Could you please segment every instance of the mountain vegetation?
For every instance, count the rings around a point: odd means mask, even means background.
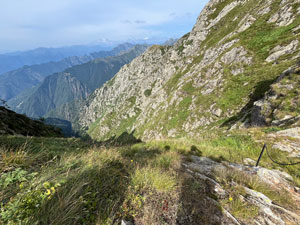
[[[60,130],[60,129],[47,125],[44,124],[43,121],[39,120],[33,120],[23,115],[19,114],[16,113],[2,106],[0,106],[0,135],[20,135],[27,136],[50,137],[61,137],[63,136]]]
[[[231,224],[236,225],[295,225],[300,224],[300,118],[299,114],[300,38],[300,0],[210,0],[201,13],[192,31],[181,38],[173,45],[162,46],[154,45],[138,54],[126,52],[117,56],[96,60],[73,67],[49,77],[15,106],[34,103],[26,110],[36,116],[47,114],[61,119],[52,123],[62,123],[66,128],[71,127],[64,121],[68,121],[83,134],[81,138],[33,137],[36,135],[0,135],[0,224],[99,224],[146,225],[154,224],[199,225]],[[102,73],[107,70],[112,71],[111,65],[119,65],[119,72],[104,81]],[[44,107],[37,113],[31,110],[40,105]]]

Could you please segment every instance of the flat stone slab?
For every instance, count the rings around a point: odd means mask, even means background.
[[[297,128],[293,128],[284,130],[277,132],[276,133],[277,136],[285,137],[289,137],[299,139],[300,141],[300,127],[295,127]]]

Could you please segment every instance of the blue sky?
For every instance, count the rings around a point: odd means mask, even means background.
[[[108,39],[115,41],[125,41],[133,39],[162,38],[180,37],[191,30],[200,12],[208,0],[153,0],[147,1],[133,0],[42,0],[0,0],[0,52],[22,50],[39,47],[55,47],[67,45],[95,43],[98,40]]]

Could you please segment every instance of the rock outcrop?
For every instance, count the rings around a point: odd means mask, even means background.
[[[300,155],[300,130],[299,126],[294,128],[287,129],[280,131],[275,132],[267,135],[267,140],[268,138],[271,143],[274,143],[272,147],[274,149],[289,153],[288,154],[290,158],[298,158],[297,161],[299,161]]]
[[[291,183],[293,178],[286,173],[276,170],[271,170],[264,168],[236,164],[223,162],[216,162],[208,158],[202,157],[192,156],[189,163],[183,163],[186,172],[198,180],[204,186],[208,196],[217,196],[218,202],[214,198],[206,197],[209,201],[219,205],[223,213],[215,215],[216,224],[258,224],[262,225],[281,224],[300,224],[299,208],[300,202],[300,194],[295,191],[295,187]],[[269,189],[269,193],[273,191],[278,193],[286,191],[287,195],[282,197],[290,198],[295,206],[293,209],[287,209],[274,201],[258,190],[249,188],[254,181],[256,182],[256,188],[260,185],[266,187],[265,190]],[[252,209],[258,210],[248,219],[239,219],[230,213],[232,204],[239,204],[246,206],[249,214]],[[230,183],[224,183],[225,180]],[[232,177],[232,179],[227,178]]]
[[[263,98],[255,102],[251,113],[251,125],[257,126],[270,125],[274,126],[299,125],[300,115],[299,109],[300,105],[299,93],[298,93],[300,86],[300,64],[294,68],[290,69],[286,71],[271,85],[270,89]]]

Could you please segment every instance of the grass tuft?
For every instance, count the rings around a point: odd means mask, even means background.
[[[174,190],[176,186],[176,178],[170,174],[166,172],[163,172],[157,168],[145,167],[146,168],[137,169],[133,175],[131,180],[132,184],[135,188],[142,189],[149,189],[154,190],[158,192],[168,192]]]

